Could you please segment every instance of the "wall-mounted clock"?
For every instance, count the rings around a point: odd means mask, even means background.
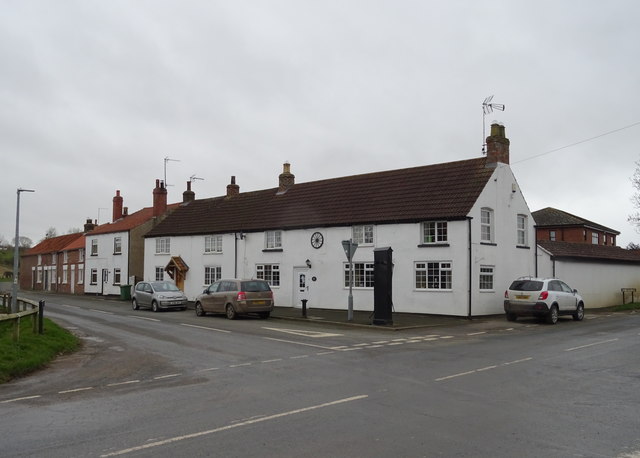
[[[321,232],[314,232],[311,237],[311,245],[313,248],[318,249],[322,246],[324,242],[324,238]]]

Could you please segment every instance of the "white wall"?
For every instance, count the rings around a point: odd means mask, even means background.
[[[129,242],[128,232],[119,232],[115,233],[93,235],[89,234],[85,238],[85,252],[84,289],[85,293],[89,293],[109,295],[120,295],[120,285],[113,285],[114,275],[114,268],[120,268],[121,274],[121,284],[124,285],[128,283],[128,264]],[[115,237],[121,237],[121,254],[114,254],[114,241]],[[91,242],[94,238],[98,240],[98,256],[91,256]],[[97,284],[91,284],[91,269],[97,269]],[[102,285],[102,270],[106,268],[109,272],[107,282]]]
[[[635,299],[640,293],[640,265],[632,264],[622,264],[589,262],[570,260],[555,260],[555,273],[554,272],[554,264],[548,252],[538,247],[538,276],[543,277],[555,277],[564,281],[572,288],[577,289],[584,300],[586,309],[612,306],[622,304],[622,297],[621,288],[636,288]],[[629,300],[629,294],[624,299]]]
[[[448,246],[420,247],[421,223],[376,225],[374,230],[375,244],[370,246],[359,246],[355,254],[354,262],[374,262],[374,248],[391,247],[394,251],[393,298],[395,311],[467,316],[469,308],[469,277],[470,261],[468,220],[448,222]],[[503,292],[513,279],[522,275],[532,275],[534,268],[534,237],[533,218],[508,166],[500,164],[469,214],[471,221],[471,267],[472,315],[503,313]],[[344,285],[344,265],[346,259],[341,242],[351,237],[351,227],[314,228],[282,231],[282,252],[264,252],[264,233],[249,233],[237,241],[237,277],[256,278],[256,264],[269,263],[280,264],[280,285],[273,288],[277,306],[300,306],[294,303],[294,269],[304,267],[307,258],[313,267],[308,271],[309,287],[308,308],[347,309],[348,289]],[[222,277],[229,278],[234,277],[234,234],[224,234],[222,254],[204,254],[204,235],[196,236],[171,237],[171,255],[155,255],[155,238],[145,238],[145,253],[144,274],[145,280],[153,280],[156,266],[166,266],[172,256],[181,256],[189,267],[184,288],[189,299],[193,300],[204,289],[204,266],[222,265]],[[415,290],[415,261],[451,261],[453,269],[452,289],[440,291]],[[494,209],[496,238],[494,245],[480,244],[480,210],[483,206]],[[354,310],[373,311],[373,288],[354,289]],[[495,265],[494,291],[479,292],[479,273],[481,265]],[[529,248],[517,248],[516,216],[520,213],[528,216]],[[317,250],[310,245],[311,235],[317,231],[324,235],[324,244]]]

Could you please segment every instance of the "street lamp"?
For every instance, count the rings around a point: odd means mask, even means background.
[[[11,302],[11,312],[18,313],[19,311],[17,305],[18,279],[19,253],[19,223],[20,201],[20,192],[36,192],[33,190],[18,188],[17,191],[16,223],[14,247],[13,279]]]

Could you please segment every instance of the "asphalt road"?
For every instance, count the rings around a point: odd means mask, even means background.
[[[143,456],[148,457],[205,456],[322,457],[640,457],[640,314],[591,315],[580,323],[563,318],[555,327],[524,319],[512,324],[501,320],[464,325],[392,332],[379,329],[348,328],[277,320],[243,319],[232,321],[219,317],[196,317],[193,311],[157,313],[132,310],[122,302],[58,296],[48,298],[46,314],[83,337],[83,351],[58,359],[51,367],[30,377],[0,386],[0,456],[63,457]]]

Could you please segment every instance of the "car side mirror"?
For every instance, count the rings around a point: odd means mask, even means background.
[[[573,289],[573,293],[576,294],[578,293],[577,289]]]
[[[208,288],[204,290],[203,289],[203,294],[209,294],[209,292]]]

